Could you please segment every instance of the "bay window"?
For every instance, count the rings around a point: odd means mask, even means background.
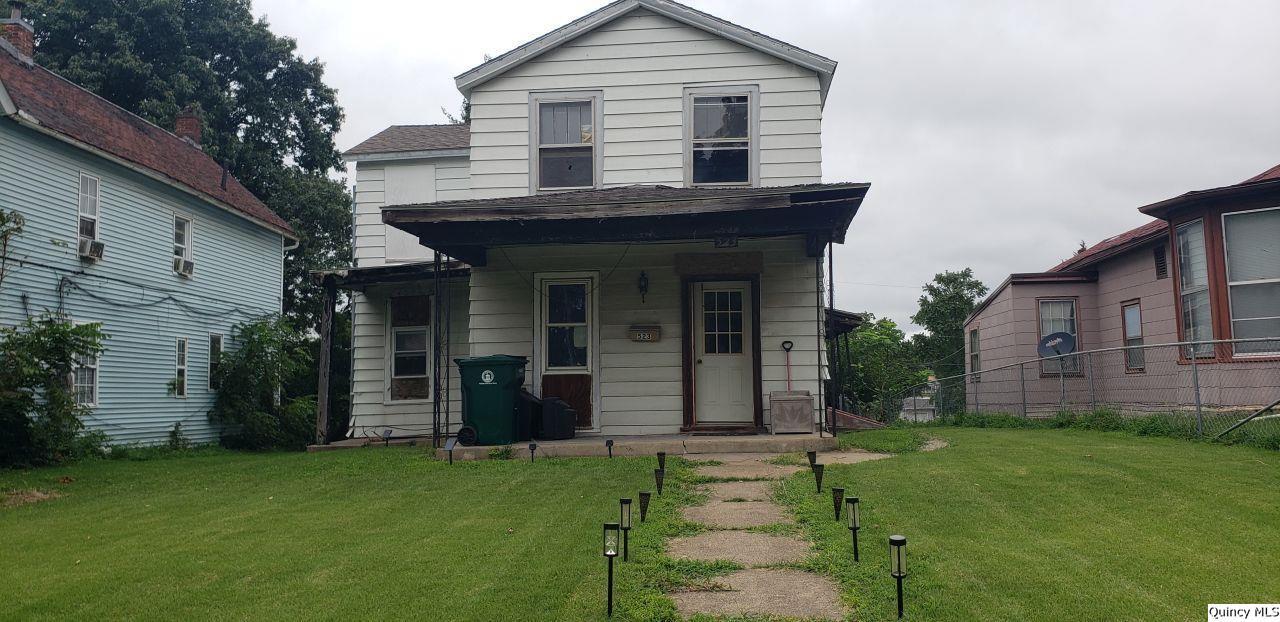
[[[1202,220],[1195,220],[1179,226],[1176,231],[1178,255],[1178,273],[1182,335],[1183,341],[1210,341],[1214,339],[1208,265],[1205,243],[1204,224]],[[1212,344],[1188,346],[1186,354],[1198,357],[1212,357],[1214,350]]]
[[[1223,221],[1225,259],[1232,337],[1236,339],[1267,338],[1275,341],[1240,343],[1234,345],[1235,353],[1241,355],[1280,354],[1280,207],[1266,209],[1224,214]]]

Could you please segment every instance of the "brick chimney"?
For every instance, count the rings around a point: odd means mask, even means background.
[[[35,47],[34,31],[32,25],[23,18],[22,13],[26,3],[19,0],[9,0],[10,16],[5,19],[0,19],[0,34],[22,54],[29,58],[34,55]]]
[[[176,117],[174,133],[199,149],[201,146],[202,131],[201,110],[197,104],[190,104],[181,110]]]

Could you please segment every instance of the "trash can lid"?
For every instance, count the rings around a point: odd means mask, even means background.
[[[480,365],[511,364],[526,365],[529,357],[499,354],[493,355],[458,358],[454,361],[461,366]]]

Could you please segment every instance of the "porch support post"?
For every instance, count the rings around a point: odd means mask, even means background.
[[[336,302],[336,287],[333,276],[328,275],[323,278],[323,298],[318,330],[320,335],[320,342],[318,356],[317,399],[317,414],[315,434],[315,444],[320,445],[327,444],[328,424],[330,406],[329,393],[333,325]]]
[[[441,257],[439,252],[433,250],[434,259],[433,264],[433,280],[434,294],[431,299],[430,310],[432,314],[432,355],[433,359],[431,386],[433,416],[432,425],[432,448],[439,448],[441,405],[440,376],[440,349],[441,343],[440,320],[440,299]]]
[[[816,346],[817,364],[816,368],[817,382],[817,391],[816,402],[820,410],[819,433],[820,439],[826,426],[826,408],[824,397],[822,371],[822,361],[825,348],[824,339],[823,315],[824,311],[822,301],[823,296],[821,263],[823,262],[820,246],[814,258],[815,271],[816,321]]]
[[[840,339],[837,335],[832,342],[832,346],[829,350],[830,357],[828,361],[829,376],[832,382],[830,394],[826,397],[828,402],[835,402],[834,407],[839,407],[839,397],[842,393],[841,384],[842,377],[839,367]],[[834,312],[834,297],[835,293],[833,241],[829,241],[827,247],[828,281],[828,312]],[[832,410],[831,417],[831,430],[833,435],[837,434],[838,419]],[[826,329],[826,321],[822,327]]]

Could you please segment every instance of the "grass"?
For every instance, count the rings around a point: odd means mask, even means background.
[[[916,429],[891,427],[881,429],[841,433],[838,439],[840,450],[858,449],[881,453],[907,453],[919,450],[927,440],[927,436]]]
[[[256,454],[204,452],[147,460],[94,460],[63,468],[0,472],[0,489],[57,492],[61,497],[0,510],[0,582],[6,586],[1,619],[254,619],[415,617],[460,620],[536,619],[603,620],[606,564],[601,554],[601,523],[618,519],[618,498],[652,488],[653,458],[553,459],[459,463],[452,466],[430,458],[422,448],[379,448],[316,454]],[[663,495],[653,497],[648,520],[630,533],[631,562],[617,562],[616,618],[627,620],[671,620],[675,609],[662,590],[709,583],[735,566],[671,561],[661,554],[664,539],[691,531],[677,510],[698,498],[690,492],[692,472],[682,459],[670,459]]]
[[[1273,601],[1280,590],[1274,552],[1280,548],[1280,456],[1263,450],[1093,431],[937,428],[928,431],[950,442],[950,448],[852,465],[827,465],[824,486],[842,486],[862,499],[861,564],[852,563],[849,530],[833,520],[830,495],[816,495],[807,472],[788,479],[780,490],[780,500],[795,511],[804,531],[820,549],[806,566],[835,577],[859,620],[885,620],[895,617],[893,583],[889,577],[887,537],[898,532],[908,537],[907,617],[932,620],[1094,620],[1199,619],[1208,603]]]

